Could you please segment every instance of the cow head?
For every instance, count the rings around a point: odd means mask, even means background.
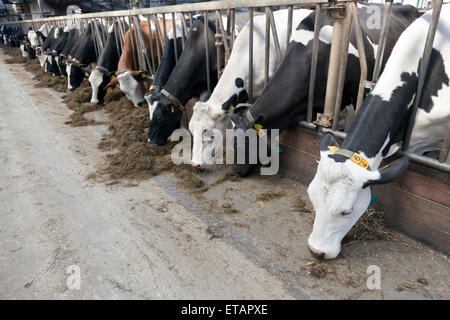
[[[308,242],[311,253],[318,258],[335,259],[341,251],[341,241],[367,209],[371,201],[371,194],[370,185],[388,183],[400,176],[407,168],[408,162],[407,158],[401,158],[392,162],[386,167],[373,171],[363,168],[348,158],[333,152],[340,145],[332,133],[326,133],[319,142],[320,160],[316,174],[308,189],[308,194],[315,210],[315,218],[313,230],[309,237]]]
[[[148,142],[161,146],[165,144],[172,133],[174,131],[179,128],[183,112],[181,108],[175,107],[172,102],[166,96],[161,93],[150,95],[149,102],[149,106],[155,106],[154,110],[150,110],[151,117],[149,127],[148,138]]]
[[[117,76],[117,80],[119,84],[121,90],[126,96],[135,106],[139,106],[142,102],[149,86],[150,80],[148,76],[148,72],[144,71],[130,71],[128,70],[124,72],[120,72]]]
[[[189,129],[193,136],[193,140],[192,165],[201,168],[207,163],[209,164],[213,162],[214,155],[206,151],[210,150],[214,150],[218,143],[222,143],[222,141],[215,138],[213,129],[217,130],[223,134],[229,126],[229,115],[221,110],[217,110],[216,108],[212,108],[208,102],[209,94],[208,92],[204,92],[200,97],[200,101],[195,104],[192,117],[189,123]]]
[[[66,65],[66,69],[68,80],[68,88],[71,92],[72,91],[79,87],[81,84],[85,75],[83,71],[82,66],[75,62],[71,62],[67,61]]]
[[[109,71],[103,68],[97,66],[94,70],[92,70],[85,68],[83,70],[88,78],[90,84],[92,89],[91,103],[96,104],[103,104],[105,95],[109,89],[107,87],[111,80],[114,80],[115,76],[113,72],[109,72]]]

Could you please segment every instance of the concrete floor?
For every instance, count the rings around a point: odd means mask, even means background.
[[[449,279],[450,267],[447,257],[400,235],[404,241],[361,241],[343,247],[343,255],[335,260],[316,265],[308,252],[306,240],[312,226],[313,214],[296,212],[293,204],[299,196],[307,199],[305,187],[279,177],[252,177],[235,181],[225,181],[212,187],[198,199],[181,188],[170,172],[136,185],[125,183],[109,186],[85,178],[104,161],[104,154],[95,148],[102,135],[92,127],[73,128],[64,124],[71,112],[61,102],[60,95],[48,89],[34,88],[30,75],[20,65],[8,65],[1,62],[4,57],[0,51],[0,216],[0,299],[120,299],[293,299],[450,299]],[[381,271],[381,290],[369,290],[366,285],[367,269],[371,265],[378,265]],[[207,183],[214,183],[230,168],[214,167],[200,174]],[[67,282],[71,265],[80,268],[80,289],[73,289]],[[258,196],[267,191],[282,192],[282,196],[268,202],[258,200]],[[239,211],[229,214],[221,209],[223,203]]]

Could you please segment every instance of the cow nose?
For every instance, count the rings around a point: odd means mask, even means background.
[[[309,245],[309,250],[312,256],[318,260],[318,261],[322,261],[325,257],[325,253],[319,251],[315,249],[310,246]]]
[[[91,104],[95,105],[99,105],[99,101],[91,101]]]
[[[195,162],[191,162],[192,166],[198,170],[201,171],[204,169],[202,164],[197,163]]]

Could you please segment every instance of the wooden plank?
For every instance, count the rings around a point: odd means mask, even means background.
[[[440,250],[450,253],[450,208],[446,206],[402,190],[396,187],[389,185],[374,186],[373,191],[377,196],[374,207],[384,212],[386,225],[392,228],[403,232]]]

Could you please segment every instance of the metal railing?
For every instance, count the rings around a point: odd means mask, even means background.
[[[356,0],[337,0],[331,3],[327,0],[305,0],[301,1],[285,0],[223,0],[225,1],[206,2],[149,8],[64,16],[23,21],[11,23],[19,24],[24,28],[39,28],[43,22],[63,27],[71,23],[78,23],[81,32],[90,26],[93,30],[97,57],[102,53],[107,35],[105,30],[113,24],[120,55],[122,51],[127,31],[132,48],[134,70],[146,70],[154,74],[161,59],[167,35],[167,17],[171,18],[174,39],[181,35],[183,49],[188,31],[187,20],[192,20],[195,14],[203,15],[206,21],[209,17],[215,18],[216,26],[215,43],[218,47],[218,57],[217,75],[212,75],[209,65],[207,28],[205,28],[205,45],[207,64],[207,87],[211,91],[211,77],[220,77],[222,72],[220,64],[222,53],[225,63],[229,59],[237,32],[235,24],[235,11],[244,9],[249,15],[249,84],[248,93],[251,104],[254,99],[254,56],[253,35],[255,10],[262,10],[266,16],[266,33],[264,73],[266,85],[268,81],[270,59],[276,59],[279,67],[282,58],[276,25],[273,15],[273,7],[283,7],[288,9],[287,31],[289,40],[292,30],[293,9],[300,7],[307,7],[316,10],[309,88],[309,94],[306,121],[302,121],[300,125],[310,129],[334,132],[337,136],[345,137],[345,133],[337,130],[344,88],[350,33],[353,28],[359,58],[361,73],[355,112],[359,111],[367,89],[372,89],[379,77],[381,69],[389,26],[392,4],[391,0],[385,1],[384,14],[372,81],[368,80],[368,66],[358,14]],[[448,129],[439,160],[411,153],[407,151],[417,108],[420,103],[424,80],[441,7],[443,0],[435,0],[433,17],[431,23],[419,76],[419,85],[413,110],[400,154],[407,156],[412,160],[445,172],[450,173],[450,166],[445,163],[449,150],[450,134]],[[319,36],[322,11],[327,11],[328,17],[334,19],[324,110],[313,123],[314,92],[319,48]],[[146,49],[141,22],[143,17],[147,19],[150,39],[150,51]],[[271,57],[269,53],[270,36],[276,48],[276,57]],[[182,34],[178,35],[175,27],[176,19],[181,23]],[[155,24],[155,46],[151,27],[151,23]],[[221,16],[227,15],[226,27]],[[178,49],[175,40],[175,60]],[[162,19],[162,28],[158,25]]]

